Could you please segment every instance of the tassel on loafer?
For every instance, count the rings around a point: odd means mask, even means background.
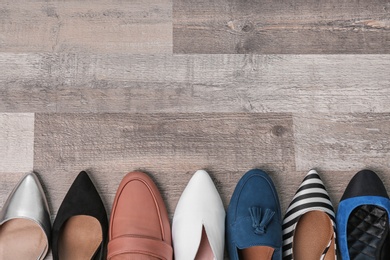
[[[336,260],[336,230],[334,209],[322,180],[315,170],[311,170],[305,177],[298,189],[292,201],[288,207],[286,214],[283,221],[283,260],[289,260],[293,259],[304,260]]]
[[[338,246],[343,260],[355,259],[374,260],[386,260],[390,259],[389,215],[390,213],[390,202],[389,197],[383,183],[375,172],[368,170],[362,170],[355,175],[349,183],[339,203],[336,219],[337,223]]]
[[[76,178],[65,197],[59,209],[55,220],[53,226],[52,251],[54,260],[61,260],[88,259],[101,260],[105,259],[105,246],[107,242],[108,226],[107,214],[102,201],[94,185],[86,172],[82,170]]]
[[[30,173],[25,176],[14,189],[6,201],[0,213],[0,259],[44,259],[49,249],[49,243],[51,230],[51,226],[49,209],[46,198],[41,185],[38,179],[34,173]]]
[[[282,257],[282,223],[280,206],[277,193],[271,178],[264,172],[258,169],[254,169],[246,173],[239,181],[234,191],[227,211],[226,226],[227,246],[230,258],[233,260],[250,260],[254,259],[271,260],[280,260]]]

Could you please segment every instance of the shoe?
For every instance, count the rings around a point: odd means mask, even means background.
[[[38,179],[34,173],[29,173],[22,179],[9,196],[4,205],[0,213],[0,259],[44,259],[49,249],[49,244],[51,229],[50,215],[47,201],[41,185]]]
[[[145,173],[139,172],[131,172],[126,175],[120,184],[115,197],[111,214],[109,232],[108,254],[107,259],[111,260],[128,259],[155,259],[172,260],[173,253],[169,220],[165,205],[157,187],[151,179]]]
[[[315,170],[310,170],[302,182],[287,210],[286,214],[283,221],[283,260],[289,260],[293,259],[304,260],[313,260],[315,259],[336,260],[336,230],[334,209],[324,185],[319,175]]]
[[[52,252],[54,260],[59,260],[89,259],[100,260],[105,259],[105,246],[107,241],[108,223],[107,214],[102,201],[94,185],[86,172],[81,171],[69,189],[59,209],[53,225]]]
[[[249,260],[253,259],[270,260],[278,260],[282,259],[282,223],[280,206],[278,196],[272,180],[263,170],[253,169],[246,173],[239,181],[235,189],[228,207],[226,223],[227,239],[227,246],[229,254],[231,260]]]
[[[177,205],[173,218],[172,232],[175,260],[197,259],[202,260],[222,260],[224,256],[225,224],[225,212],[223,204],[219,194],[213,182],[207,172],[203,170],[199,170],[192,177],[182,194]]]
[[[377,174],[369,170],[362,170],[355,175],[349,183],[340,201],[336,217],[337,225],[338,246],[343,260],[355,259],[374,260],[386,260],[390,259],[389,215],[390,211],[390,202],[389,197],[383,183],[377,175]]]

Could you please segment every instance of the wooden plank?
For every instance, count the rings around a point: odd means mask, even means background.
[[[221,0],[203,1],[173,0],[173,53],[248,53],[271,54],[329,54],[350,53],[354,54],[385,53],[390,53],[390,6],[388,0],[350,1],[341,1],[331,0],[323,1],[291,0],[287,1],[257,0],[243,1],[237,0],[225,1]]]
[[[294,133],[296,164],[297,170],[302,170],[313,167],[320,167],[324,170],[341,171],[357,171],[365,168],[374,169],[381,172],[388,173],[390,157],[390,143],[389,139],[390,131],[390,114],[386,113],[361,113],[357,114],[332,114],[294,115]],[[390,176],[387,174],[387,179],[390,184]]]
[[[177,201],[193,173],[199,169],[206,169],[212,175],[226,207],[238,180],[247,170],[257,167],[267,170],[275,181],[280,193],[282,204],[285,208],[288,198],[283,195],[292,190],[290,184],[284,182],[294,170],[294,153],[291,115],[283,114],[214,113],[210,114],[124,114],[120,113],[86,114],[36,114],[35,129],[34,170],[39,173],[50,195],[49,201],[54,215],[75,177],[81,170],[87,170],[93,178],[109,212],[119,183],[127,172],[139,169],[150,173],[158,185],[167,204],[168,212],[172,218]]]
[[[300,113],[371,112],[390,112],[389,100],[390,92],[390,55],[156,55],[135,55],[62,53],[58,54],[38,53],[15,54],[11,53],[0,53],[0,112],[126,112],[145,113],[168,112],[289,112]]]
[[[20,180],[24,177],[26,173],[24,172],[1,172],[0,175],[1,180],[0,183],[0,202],[1,208],[2,208],[6,200]]]
[[[8,1],[0,5],[0,51],[7,52],[77,52],[122,53],[172,53],[172,0],[141,0],[127,1],[99,0],[94,1]]]
[[[0,191],[0,208],[4,205],[5,201],[13,189],[19,181],[27,172],[31,172],[33,169],[33,165],[34,129],[34,113],[0,113]]]
[[[28,172],[33,170],[33,157],[34,135],[34,113],[0,113],[0,172]]]

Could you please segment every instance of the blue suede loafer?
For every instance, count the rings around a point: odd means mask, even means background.
[[[362,170],[353,177],[347,187],[341,199],[336,216],[337,227],[337,237],[339,249],[343,260],[357,259],[372,260],[381,260],[390,259],[389,214],[390,216],[390,202],[389,197],[383,184],[379,177],[373,172],[369,170]]]
[[[264,171],[257,169],[253,169],[246,173],[239,181],[232,196],[227,212],[226,227],[227,247],[231,260],[247,260],[251,259],[272,260],[278,260],[282,259],[282,226],[281,211],[277,192],[271,179]]]

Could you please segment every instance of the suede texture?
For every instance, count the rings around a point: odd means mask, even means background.
[[[52,234],[52,251],[54,260],[59,260],[58,251],[58,244],[61,230],[66,221],[73,216],[82,215],[90,216],[96,218],[100,223],[102,231],[102,243],[93,257],[94,260],[102,260],[106,258],[106,250],[105,252],[108,236],[108,223],[107,214],[100,196],[91,180],[86,172],[82,170],[76,178],[66,195],[59,209],[53,225]]]
[[[282,259],[282,226],[281,211],[278,196],[272,180],[264,171],[257,169],[253,169],[246,173],[239,181],[232,196],[227,212],[226,227],[227,247],[229,254],[231,260],[239,260],[238,250],[248,248],[254,246],[268,246],[275,249],[271,260],[277,260]],[[265,216],[267,209],[275,213],[267,226],[264,233],[256,233],[253,225],[253,221],[250,210],[253,206],[261,209],[261,218]]]

